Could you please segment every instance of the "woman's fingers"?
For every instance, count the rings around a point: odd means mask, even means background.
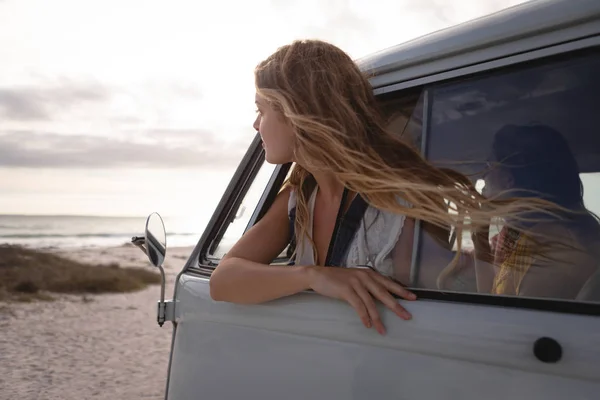
[[[366,328],[371,328],[371,320],[369,314],[365,305],[361,298],[354,290],[350,289],[346,297],[346,301],[354,308]]]
[[[382,335],[384,335],[386,331],[381,319],[374,300],[366,288],[359,281],[353,285],[354,289],[366,307],[367,311],[375,329]]]
[[[383,282],[376,278],[369,277],[363,282],[369,291],[387,307],[397,315],[401,318],[407,320],[411,319],[411,315],[404,309],[390,293],[389,289],[385,286]]]
[[[406,300],[416,300],[416,295],[398,283],[389,278],[382,275],[378,273],[374,272],[371,276],[372,278],[385,287],[388,291],[393,293]]]

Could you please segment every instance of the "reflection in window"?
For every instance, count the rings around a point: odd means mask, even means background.
[[[417,287],[494,294],[598,301],[600,286],[593,284],[600,257],[600,226],[594,212],[600,212],[600,140],[597,107],[600,102],[600,55],[592,54],[541,66],[523,67],[519,70],[447,85],[432,89],[432,108],[426,156],[438,165],[453,168],[469,176],[483,195],[497,197],[506,194],[519,197],[535,196],[545,198],[577,213],[565,213],[561,217],[533,216],[535,221],[517,224],[518,228],[509,228],[500,220],[491,221],[489,235],[476,243],[489,248],[488,257],[474,257],[475,250],[470,231],[462,232],[463,252],[455,269],[445,268],[456,253],[456,241],[451,252],[443,250],[426,234],[421,235],[418,275],[412,278]]]

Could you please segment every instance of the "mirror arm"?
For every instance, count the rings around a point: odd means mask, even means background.
[[[166,304],[164,299],[165,295],[165,275],[163,266],[159,264],[158,268],[160,272],[161,276],[161,282],[162,282],[160,290],[160,300],[158,303],[158,312],[157,319],[158,325],[162,327],[165,321],[166,313]],[[148,254],[145,245],[146,241],[144,237],[135,236],[131,238],[131,243],[142,250],[146,256]]]
[[[157,321],[160,327],[162,327],[165,321],[166,317],[166,304],[164,299],[165,295],[165,283],[166,281],[165,276],[164,269],[161,264],[159,268],[161,275],[161,281],[160,296],[160,300],[158,304],[158,310]]]
[[[135,237],[132,237],[131,243],[135,245],[135,246],[139,248],[147,255],[147,251],[144,245],[145,245],[145,238],[143,237],[133,236]]]
[[[146,225],[144,237],[133,236],[130,242],[142,250],[150,260],[153,265],[159,269],[161,276],[160,299],[158,302],[157,319],[158,324],[162,327],[168,315],[170,320],[174,321],[174,303],[171,301],[165,303],[165,293],[166,279],[163,265],[166,255],[166,234],[163,221],[158,213],[151,213],[146,220]],[[158,221],[160,226],[155,226],[159,231],[152,232],[151,229],[152,226],[151,221]],[[161,233],[160,237],[155,236],[156,233]]]

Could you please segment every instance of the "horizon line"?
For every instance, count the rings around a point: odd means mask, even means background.
[[[141,218],[145,219],[151,214],[145,215],[101,215],[79,214],[24,214],[20,213],[8,214],[0,213],[0,217],[56,217],[54,218],[63,217],[61,218],[68,217],[91,218]],[[181,215],[164,215],[159,213],[162,218],[175,218],[186,217]]]

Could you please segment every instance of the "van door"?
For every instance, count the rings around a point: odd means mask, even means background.
[[[275,196],[291,166],[267,165],[257,136],[234,177],[190,262],[178,279],[176,294],[176,327],[174,331],[167,398],[171,400],[192,399],[397,399],[597,399],[600,392],[600,304],[583,299],[546,296],[531,297],[507,294],[477,294],[472,267],[449,275],[441,285],[438,279],[448,260],[440,257],[430,239],[417,227],[413,261],[408,278],[420,300],[402,303],[414,315],[412,321],[403,321],[383,307],[379,309],[388,332],[384,337],[365,327],[348,304],[307,292],[259,305],[240,305],[212,301],[209,292],[210,272],[238,237],[261,216]],[[600,102],[600,49],[595,49],[491,71],[460,80],[437,83],[407,91],[389,93],[379,99],[388,116],[391,129],[414,141],[433,162],[450,165],[481,180],[477,175],[489,154],[496,132],[506,124],[524,125],[533,122],[549,125],[564,135],[577,161],[587,208],[600,211],[600,142],[597,106]],[[286,251],[273,263],[286,263]]]

